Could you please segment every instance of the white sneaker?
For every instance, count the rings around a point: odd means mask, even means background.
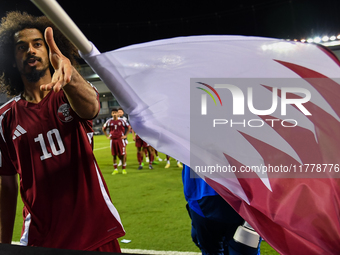
[[[148,164],[149,162],[149,157],[146,157],[145,160]]]
[[[157,157],[157,160],[161,162],[164,161],[159,157]]]
[[[122,165],[122,161],[120,160],[118,164],[118,166],[121,166]]]

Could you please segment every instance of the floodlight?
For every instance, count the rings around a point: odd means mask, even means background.
[[[323,41],[325,42],[329,40],[329,37],[327,36],[323,36],[322,38],[322,42]]]
[[[318,43],[322,42],[321,41],[321,38],[319,37],[315,37],[313,41],[313,42]]]

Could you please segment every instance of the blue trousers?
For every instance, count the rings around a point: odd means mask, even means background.
[[[257,255],[259,249],[250,247],[240,243],[235,242],[233,238],[235,232],[238,227],[244,223],[244,221],[227,202],[217,195],[218,196],[207,196],[197,201],[200,208],[204,216],[204,217],[200,215],[187,205],[188,211],[192,221],[192,229],[191,234],[193,242],[199,247],[203,255]]]

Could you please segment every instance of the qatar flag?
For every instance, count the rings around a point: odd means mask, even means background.
[[[321,46],[268,38],[233,36],[196,36],[162,40],[135,45],[100,54],[94,46],[91,53],[82,56],[109,88],[129,116],[132,128],[146,141],[158,150],[171,156],[188,165],[223,197],[274,249],[283,254],[338,254],[340,250],[339,201],[340,126],[339,119],[340,109],[339,62],[333,55]]]

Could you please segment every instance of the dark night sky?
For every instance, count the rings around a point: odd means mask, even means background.
[[[179,0],[148,0],[144,1],[126,0],[101,0],[89,1],[97,5],[89,5],[88,1],[58,0],[60,4],[83,32],[97,47],[102,52],[137,43],[179,36],[213,34],[254,35],[289,39],[329,35],[338,35],[340,31],[340,0],[262,0],[258,1],[250,0],[229,1],[215,0],[205,1]],[[28,0],[0,0],[0,15],[4,16],[7,11],[15,10],[26,11],[32,14],[41,15],[40,11]]]

